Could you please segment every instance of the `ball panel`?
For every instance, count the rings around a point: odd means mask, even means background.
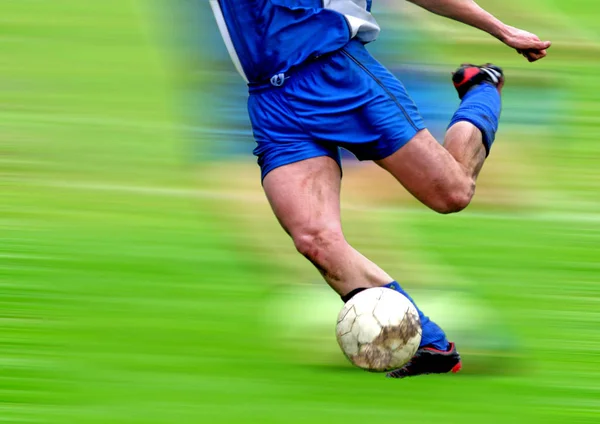
[[[338,336],[338,341],[342,350],[346,356],[350,359],[359,352],[359,345],[355,335],[351,332]]]
[[[353,330],[356,334],[357,340],[360,345],[365,344],[373,342],[373,340],[377,338],[381,332],[382,328],[374,317],[370,314],[365,314],[357,317]]]
[[[373,310],[373,315],[382,326],[396,325],[400,323],[403,315],[402,312],[405,308],[403,299],[406,299],[402,295],[394,291],[390,290],[391,293],[384,293]]]
[[[358,316],[365,314],[371,315],[373,310],[375,306],[381,298],[383,294],[384,289],[380,288],[372,288],[359,293],[351,299],[349,303],[354,307]]]
[[[346,310],[341,314],[342,318],[338,320],[338,324],[336,330],[338,335],[342,335],[347,333],[351,331],[357,317],[354,306]]]
[[[372,371],[383,371],[388,370],[393,359],[392,352],[376,344],[369,343],[361,346],[358,353],[352,359],[353,363],[359,367],[365,369]]]
[[[418,314],[412,303],[412,307],[407,310],[404,318],[400,324],[395,326],[389,327],[390,331],[386,336],[384,343],[393,353],[393,359],[390,363],[391,368],[399,368],[405,365],[415,354],[420,344],[422,335],[422,329]]]
[[[419,347],[421,340],[420,333],[419,336],[411,338],[403,347],[399,349],[395,349],[393,352],[393,357],[390,363],[390,367],[393,369],[397,369],[402,367],[407,364],[415,354]]]

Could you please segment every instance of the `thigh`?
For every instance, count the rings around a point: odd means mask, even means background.
[[[341,232],[340,211],[340,197],[341,171],[337,163],[329,157],[318,157],[280,167],[269,173],[263,181],[263,186],[268,199],[274,212],[282,226],[293,238],[305,232],[315,232],[328,231]]]
[[[420,201],[436,210],[440,207],[437,203],[446,201],[448,196],[468,191],[472,183],[464,167],[459,164],[443,146],[439,144],[429,131],[424,130],[419,133],[401,149],[388,157],[375,162],[389,172],[412,194]]]

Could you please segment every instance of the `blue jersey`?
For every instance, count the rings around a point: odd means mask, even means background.
[[[219,27],[236,68],[247,82],[252,83],[265,81],[313,58],[341,49],[352,39],[356,38],[364,43],[374,41],[377,37],[380,29],[370,12],[372,0],[210,0]]]

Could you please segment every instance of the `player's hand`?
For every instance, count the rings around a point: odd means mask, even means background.
[[[502,41],[507,45],[515,49],[518,53],[522,55],[530,62],[534,62],[547,56],[547,49],[551,47],[552,43],[549,41],[541,41],[536,35],[520,29],[512,27],[508,27],[507,32]]]

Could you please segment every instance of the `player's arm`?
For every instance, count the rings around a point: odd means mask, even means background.
[[[518,53],[522,54],[531,62],[544,58],[547,54],[546,50],[551,46],[551,42],[547,41],[542,41],[535,35],[525,31],[506,25],[482,8],[472,0],[407,0],[433,13],[458,21],[485,31],[498,39],[510,47],[516,49]]]

